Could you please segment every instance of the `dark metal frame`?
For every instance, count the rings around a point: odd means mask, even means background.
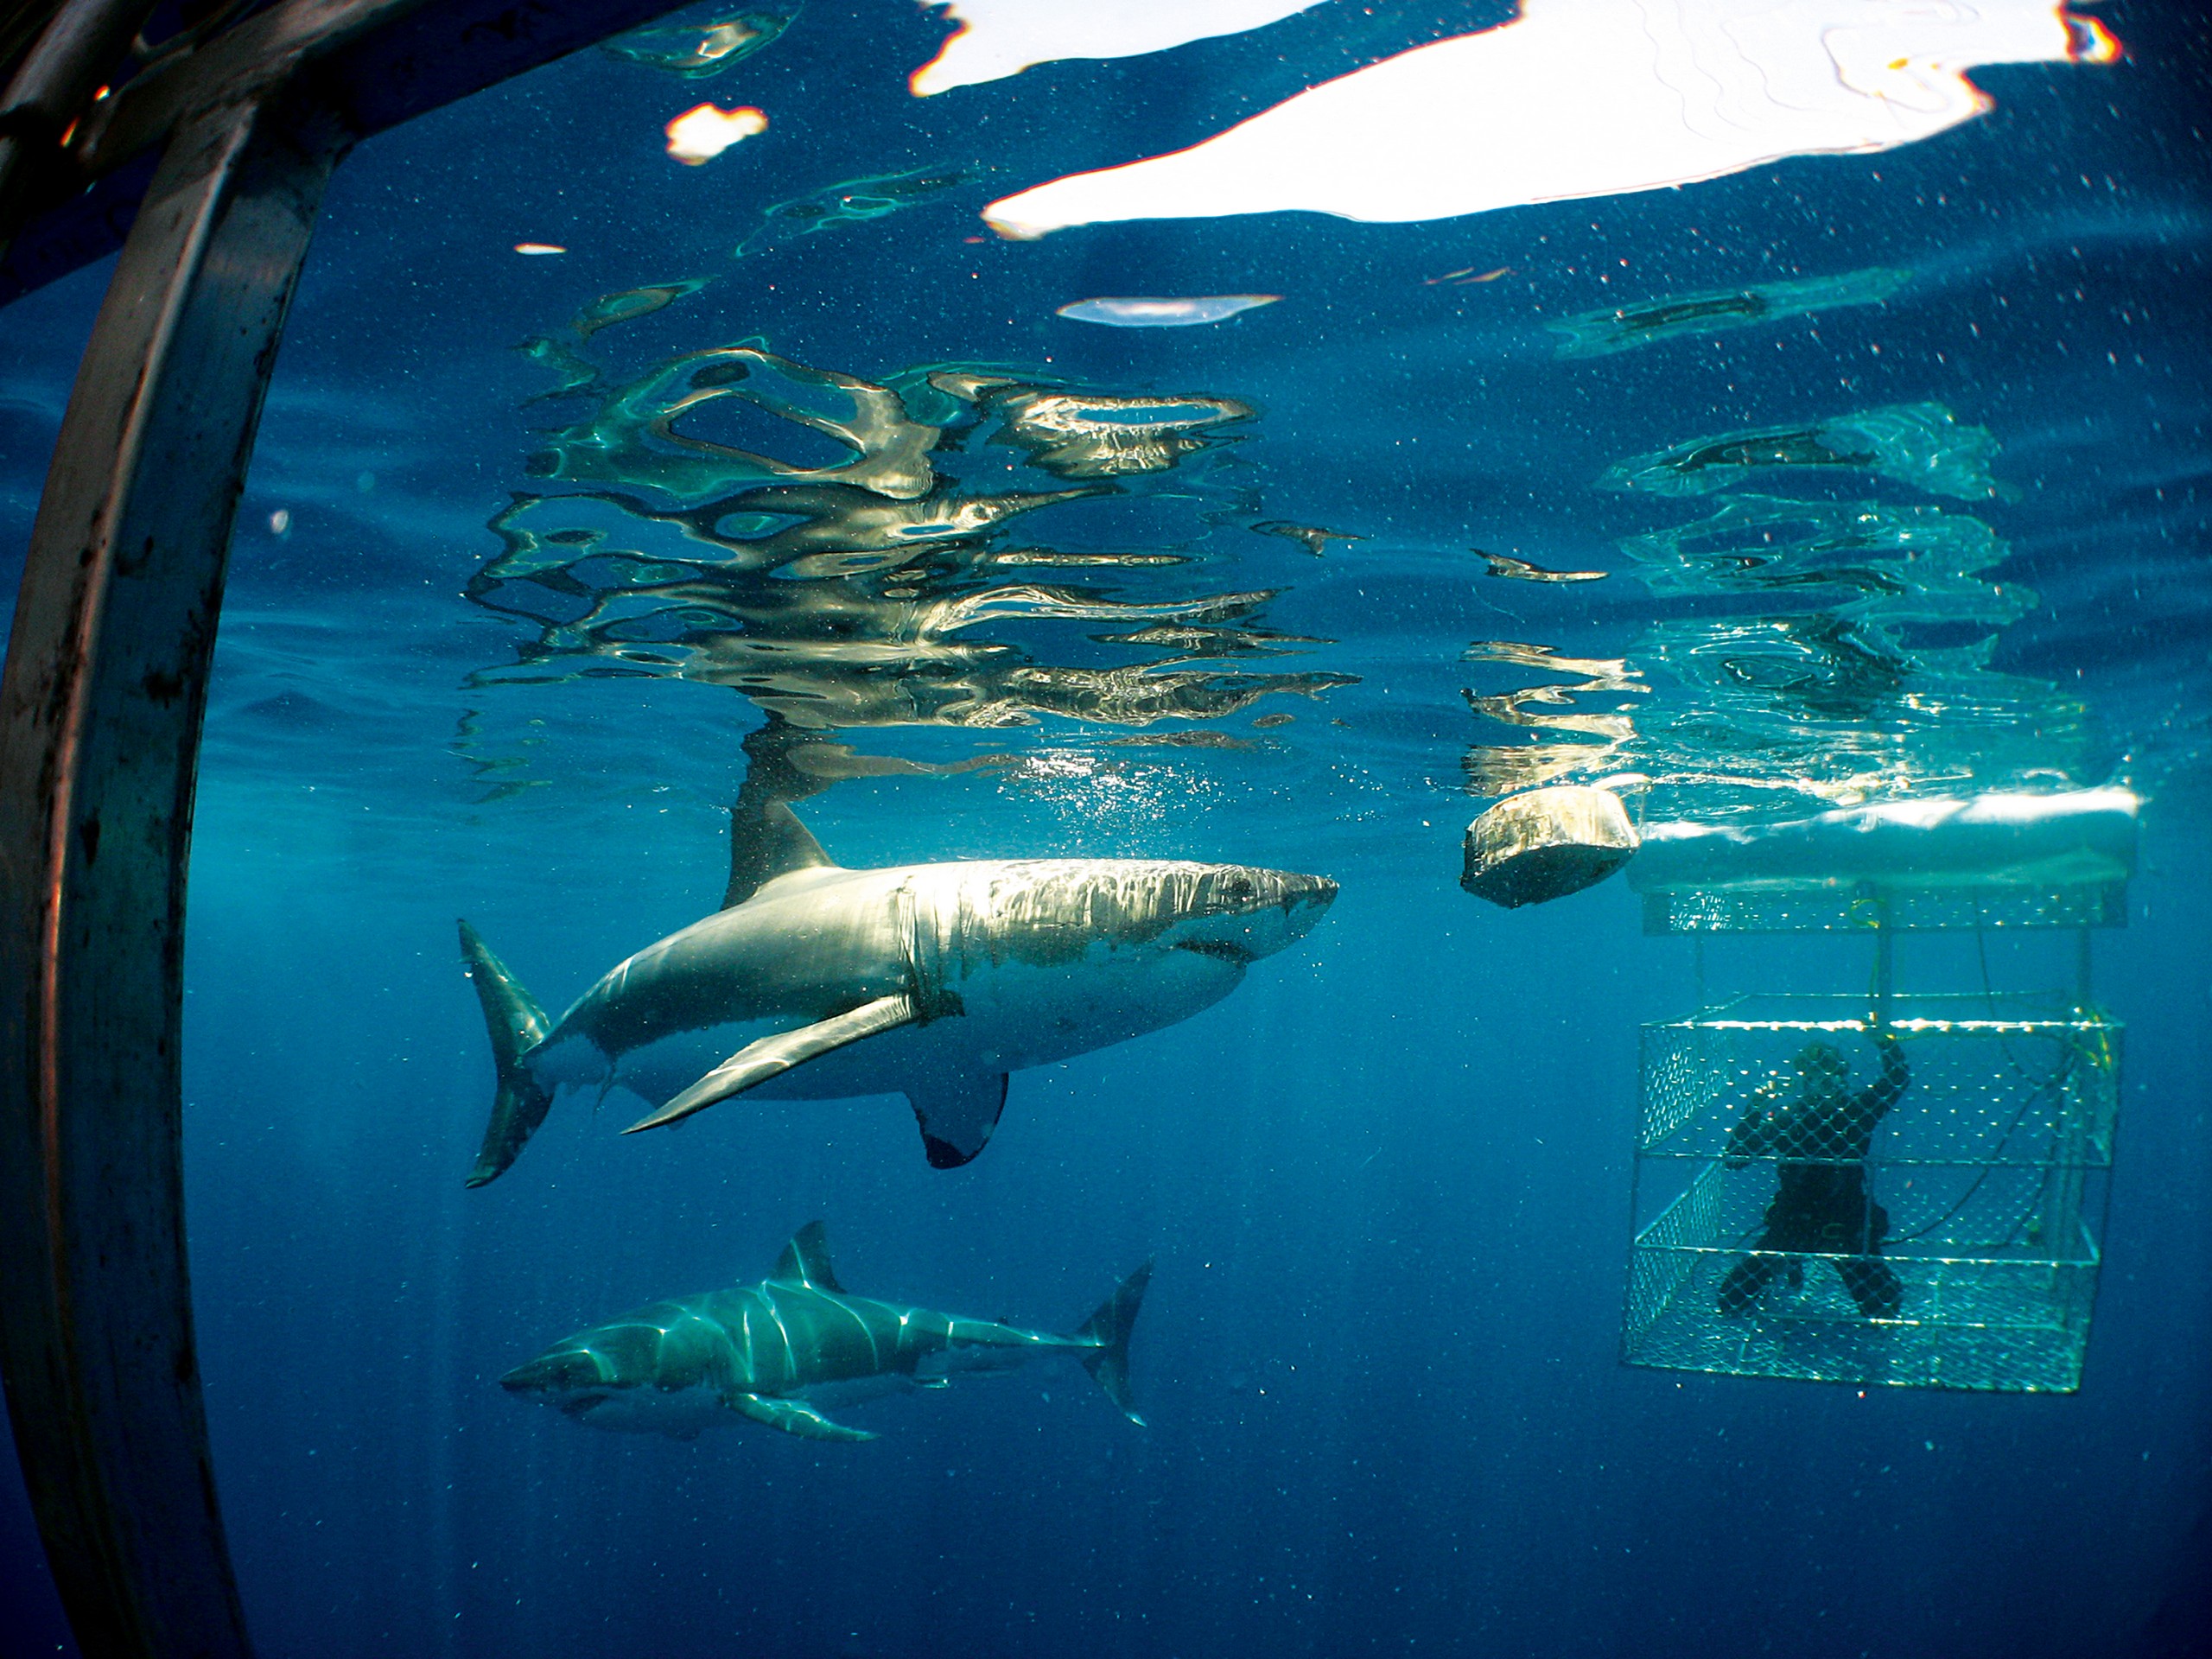
[[[180,1081],[185,882],[200,729],[232,526],[270,371],[325,181],[357,139],[674,9],[672,0],[280,0],[69,118],[144,9],[121,0],[70,0],[0,102],[0,187],[73,194],[16,236],[0,275],[0,302],[124,245],[76,381],[34,531],[0,690],[0,1356],[15,1437],[55,1581],[86,1655],[245,1656],[250,1649],[215,1494],[193,1336],[181,1185]]]

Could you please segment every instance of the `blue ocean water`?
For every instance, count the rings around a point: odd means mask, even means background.
[[[1259,32],[911,99],[944,21],[881,0],[810,0],[779,39],[709,80],[590,52],[370,142],[337,175],[287,338],[240,516],[199,795],[189,949],[188,1167],[195,1301],[222,1497],[257,1641],[270,1655],[1498,1655],[2057,1656],[2199,1651],[2212,1433],[2209,567],[2203,504],[2208,53],[2192,19],[2144,4],[2103,9],[2126,60],[1977,70],[1994,109],[1937,139],[1873,156],[1807,157],[1680,189],[1395,226],[1294,214],[1101,226],[1005,243],[976,210],[1033,182],[1185,145],[1336,73],[1508,16],[1503,6],[1320,7]],[[1632,773],[1640,811],[1745,823],[1912,795],[2127,784],[2146,799],[2128,926],[2095,940],[2095,994],[2129,1028],[2103,1275],[2078,1395],[1858,1389],[1620,1365],[1642,1023],[1689,1011],[1692,945],[1648,936],[1624,884],[1508,913],[1458,891],[1460,831],[1489,798],[1535,782]],[[899,1101],[723,1104],[674,1134],[617,1138],[635,1103],[567,1100],[499,1182],[463,1190],[492,1087],[482,1025],[452,943],[461,914],[550,1006],[719,901],[731,801],[747,780],[780,779],[830,854],[851,866],[1006,856],[1183,856],[1331,874],[1344,891],[1322,926],[1196,1019],[1015,1079],[998,1136],[967,1168],[928,1168]],[[1159,1261],[1133,1352],[1141,1430],[1058,1365],[854,1409],[875,1443],[818,1446],[740,1425],[690,1443],[594,1433],[508,1397],[496,1378],[560,1336],[653,1298],[760,1278],[793,1228],[821,1217],[855,1291],[1068,1329],[1137,1261]],[[820,470],[890,449],[805,426],[851,414],[824,375],[895,391],[908,423],[938,429],[931,500],[985,503],[982,529],[880,528],[854,495],[771,496],[766,473],[678,447],[672,432]],[[0,334],[3,545],[21,548],[103,267],[17,304]],[[1847,992],[1866,983],[1863,943],[1813,937],[1709,954],[1708,975]],[[1218,324],[1108,328],[1056,315],[1087,298],[1278,294]],[[661,127],[702,97],[766,110],[768,130],[697,169],[670,162]],[[1157,453],[1103,474],[1042,435],[1021,394],[1070,392],[1082,429],[1133,428]],[[8,1493],[14,1652],[57,1651],[18,1491]],[[1872,460],[1765,467],[1710,492],[1684,459],[1727,442]],[[1588,350],[1609,313],[1670,303],[1625,350]]]

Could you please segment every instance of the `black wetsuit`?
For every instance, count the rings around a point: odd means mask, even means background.
[[[1776,1252],[1823,1254],[1840,1257],[1834,1264],[1846,1288],[1866,1318],[1895,1317],[1902,1303],[1902,1288],[1895,1274],[1878,1257],[1889,1224],[1887,1213],[1867,1192],[1866,1163],[1876,1125],[1909,1086],[1909,1068],[1896,1039],[1878,1039],[1882,1076],[1865,1090],[1798,1098],[1779,1106],[1756,1101],[1730,1132],[1723,1162],[1739,1168],[1758,1155],[1777,1155],[1778,1192],[1765,1212],[1765,1230],[1752,1255],[1732,1268],[1719,1288],[1717,1305],[1724,1315],[1745,1313],[1760,1291],[1788,1265],[1795,1282],[1801,1270]]]

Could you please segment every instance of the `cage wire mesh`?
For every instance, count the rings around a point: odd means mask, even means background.
[[[1882,924],[1903,931],[2114,927],[2125,923],[2125,881],[1961,886],[1886,884],[1882,889],[1878,912],[1866,895],[1865,882],[1745,884],[1731,886],[1642,888],[1645,933],[1866,931],[1878,915]]]
[[[1625,1310],[1624,1360],[1637,1365],[1818,1380],[2011,1391],[2069,1391],[2078,1387],[2095,1283],[2117,1102],[2120,1030],[2106,1014],[2063,997],[1982,995],[1897,998],[1887,1010],[1907,1079],[1856,1137],[1804,1128],[1822,1119],[1792,1111],[1808,1043],[1823,1043],[1847,1068],[1826,1099],[1880,1103],[1884,1071],[1861,997],[1759,995],[1643,1028],[1636,1229]]]

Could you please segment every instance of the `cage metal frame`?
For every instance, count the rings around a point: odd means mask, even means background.
[[[245,1659],[251,1650],[216,1494],[193,1329],[182,1192],[181,1058],[185,890],[202,720],[233,518],[293,293],[330,173],[357,141],[677,9],[678,0],[250,0],[218,9],[145,57],[128,49],[153,0],[62,0],[0,91],[0,306],[118,248],[122,251],[73,384],[27,555],[0,690],[0,1366],[17,1452],[54,1582],[81,1651],[105,1659]]]

